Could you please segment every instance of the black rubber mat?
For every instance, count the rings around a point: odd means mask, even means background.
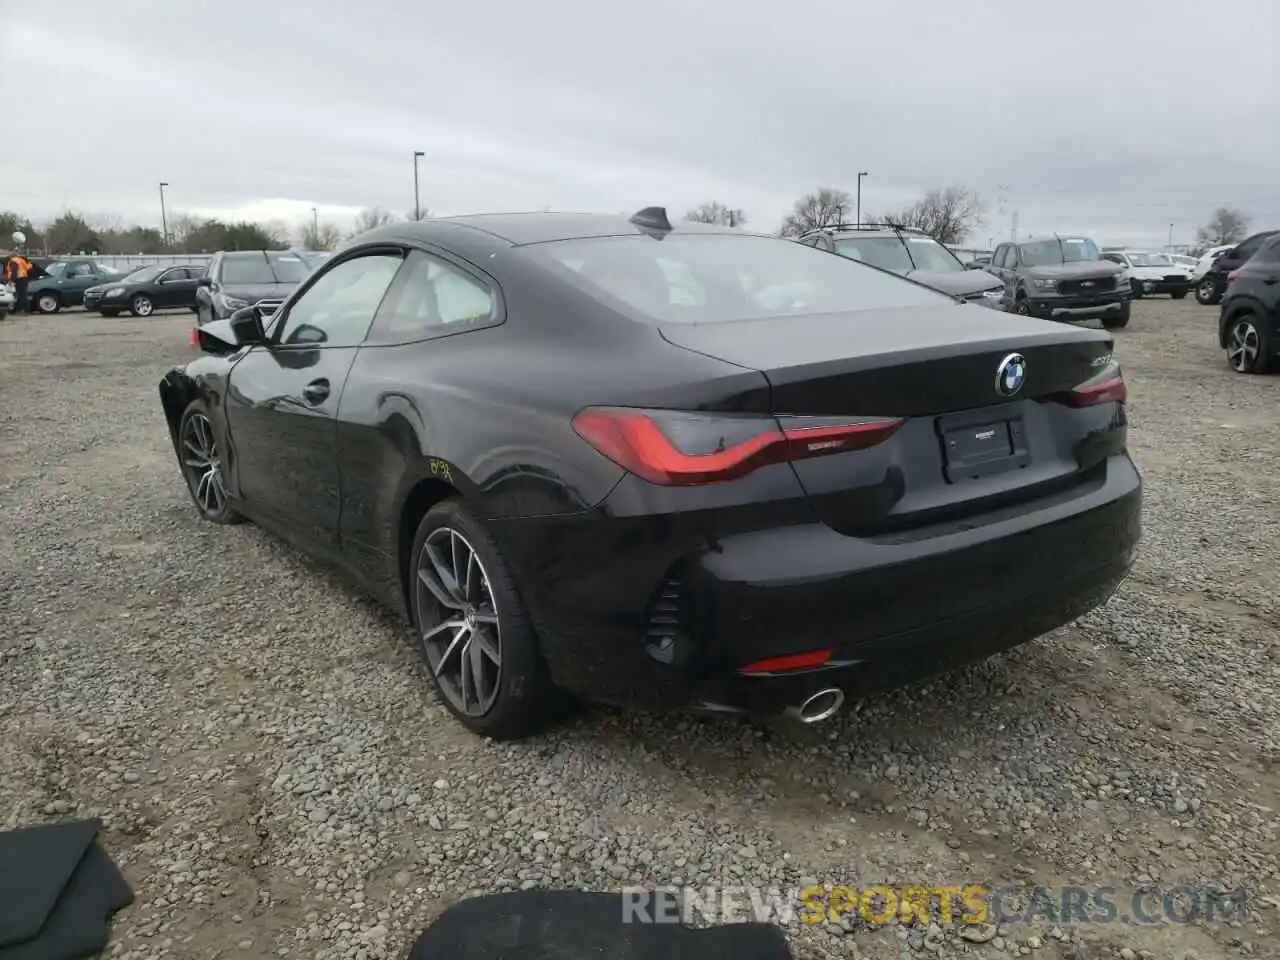
[[[133,893],[109,855],[96,843],[101,821],[88,820],[22,828],[0,833],[0,960],[79,960],[99,954],[109,942],[109,922],[112,914],[133,901]]]
[[[624,902],[621,894],[534,890],[525,892],[493,895],[464,900],[446,910],[415,942],[408,960],[793,960],[784,935],[776,925],[757,923],[736,923],[697,929],[674,923],[624,922]]]

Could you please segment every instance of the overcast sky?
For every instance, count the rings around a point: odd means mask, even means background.
[[[1240,206],[1258,227],[1280,225],[1280,9],[1275,0],[1163,0],[1158,5],[1111,0],[872,3],[865,0],[498,0],[452,3],[219,0],[214,5],[130,0],[66,0],[45,4],[0,0],[0,69],[10,90],[0,122],[0,207],[47,219],[66,209],[159,225],[158,181],[169,181],[169,210],[297,222],[311,213],[345,223],[360,206],[413,209],[413,152],[420,149],[421,204],[437,214],[541,208],[620,211],[658,203],[677,213],[711,198],[745,209],[751,226],[772,231],[795,197],[824,185],[853,190],[863,169],[863,213],[899,207],[931,187],[963,183],[987,201],[987,223],[969,242],[1008,236],[1016,209],[1020,232],[1087,231],[1105,243],[1155,244],[1189,242],[1216,205]]]

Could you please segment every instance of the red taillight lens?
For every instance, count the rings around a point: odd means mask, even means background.
[[[193,347],[199,347],[199,333],[198,328],[191,328],[189,339],[189,345]]]
[[[1070,406],[1080,408],[1110,402],[1127,403],[1127,386],[1122,375],[1117,375],[1105,379],[1082,384],[1066,395],[1065,400]]]
[[[662,486],[687,486],[735,480],[765,465],[864,449],[884,441],[903,425],[902,419],[864,418],[842,424],[789,425],[800,418],[788,418],[788,426],[782,429],[772,417],[718,417],[688,413],[593,407],[583,410],[573,418],[573,429],[598,452],[642,479]]]
[[[740,672],[746,674],[765,674],[817,668],[825,665],[833,658],[835,650],[831,649],[820,650],[782,656],[756,661],[740,668]]]
[[[1226,278],[1228,282],[1233,281],[1239,273],[1239,269],[1229,271]]]

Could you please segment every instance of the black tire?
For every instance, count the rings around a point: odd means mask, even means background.
[[[144,294],[137,294],[131,299],[129,309],[130,313],[135,317],[141,318],[150,316],[155,312],[155,306],[153,300],[148,296]]]
[[[1196,286],[1195,297],[1198,303],[1202,305],[1211,306],[1218,305],[1221,300],[1221,295],[1217,290],[1217,282],[1210,278],[1205,278]]]
[[[36,312],[47,315],[55,314],[61,310],[62,306],[59,296],[55,293],[45,291],[37,294],[30,300],[31,306]]]
[[[188,491],[201,518],[216,524],[229,525],[244,522],[244,517],[232,508],[221,481],[220,464],[220,452],[208,408],[202,400],[195,400],[188,405],[179,422],[177,451],[179,463]],[[202,478],[208,471],[198,466],[196,461],[203,459],[200,453],[188,444],[189,431],[202,429],[198,425],[201,419],[207,432],[210,458],[214,464],[214,477],[207,481],[221,491],[220,501],[215,502],[214,496],[207,492]],[[198,440],[194,446],[202,445]]]
[[[1019,295],[1015,300],[1013,305],[1012,312],[1019,315],[1030,316],[1030,311],[1029,302],[1025,295]]]
[[[552,684],[533,626],[510,571],[493,540],[460,499],[452,498],[433,506],[422,519],[415,536],[409,566],[410,606],[416,646],[424,659],[439,697],[457,720],[474,733],[501,741],[521,739],[537,733],[555,719],[565,700]],[[469,549],[479,564],[474,568],[467,564],[465,592],[476,599],[464,605],[474,613],[495,616],[496,623],[478,622],[451,601],[448,607],[439,598],[444,579],[435,574],[431,585],[417,573],[425,563],[429,571],[439,569],[425,552],[429,541],[436,556],[441,556],[439,540],[461,545],[446,561]],[[468,681],[460,668],[465,659],[473,678],[477,662],[486,678],[491,703],[485,704],[479,681],[474,685],[480,701],[468,712],[458,700]],[[455,620],[460,624],[451,638],[447,628],[428,644],[427,633]],[[463,636],[467,644],[453,656],[439,649]],[[497,646],[498,666],[483,651]],[[487,643],[473,653],[471,643],[483,637]],[[455,656],[459,665],[459,677],[450,677]],[[479,585],[472,580],[478,570]]]
[[[1125,328],[1129,322],[1131,314],[1131,303],[1125,303],[1118,314],[1109,315],[1102,318],[1102,327],[1109,330]]]
[[[1227,324],[1227,340],[1226,355],[1228,364],[1234,372],[1247,375],[1260,375],[1268,373],[1275,366],[1274,345],[1266,322],[1253,311],[1244,311],[1233,316]],[[1240,355],[1232,356],[1235,350],[1241,350]],[[1248,349],[1253,349],[1252,355],[1247,354]]]
[[[1186,289],[1181,291],[1175,291],[1170,293],[1171,299],[1176,300],[1180,300],[1184,299],[1187,295]]]
[[[100,315],[107,318],[115,318],[119,316],[121,311],[118,309],[101,309],[98,311]]]
[[[1132,299],[1141,299],[1144,295],[1143,288],[1141,282],[1136,280],[1130,281]]]

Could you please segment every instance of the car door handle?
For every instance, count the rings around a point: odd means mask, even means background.
[[[326,379],[318,379],[308,384],[303,391],[303,396],[307,402],[313,405],[318,405],[324,402],[328,397],[330,393],[330,382]]]

